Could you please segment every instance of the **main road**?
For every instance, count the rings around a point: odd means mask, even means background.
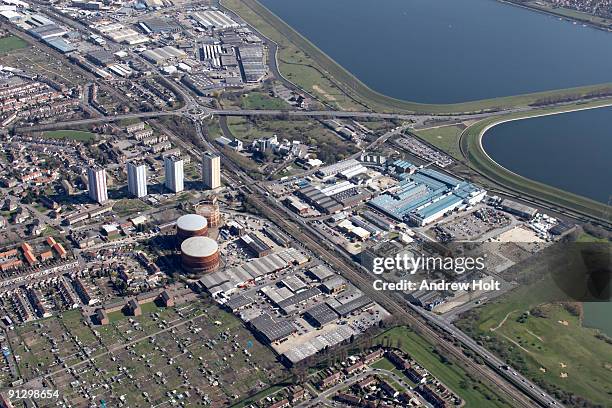
[[[352,260],[342,253],[319,232],[299,216],[289,211],[275,199],[270,196],[259,184],[220,152],[199,132],[203,143],[210,149],[220,154],[227,172],[227,179],[235,181],[248,195],[250,201],[262,214],[324,261],[367,295],[379,303],[395,316],[407,322],[421,334],[450,355],[460,361],[474,373],[478,373],[497,387],[515,406],[529,408],[536,406],[548,407],[553,406],[561,406],[561,404],[517,372],[508,367],[497,357],[479,345],[475,341],[455,327],[442,319],[386,292],[374,290],[370,278],[355,267]],[[464,348],[470,350],[483,359],[484,365],[479,364],[464,354]],[[455,345],[456,340],[461,346]],[[449,342],[448,337],[454,339]]]
[[[194,120],[201,120],[211,116],[269,116],[306,117],[339,118],[365,119],[396,120],[413,121],[420,123],[433,119],[442,121],[447,120],[461,120],[480,119],[493,115],[489,113],[483,113],[467,115],[453,116],[405,114],[383,113],[364,111],[349,111],[327,110],[310,111],[306,110],[281,110],[211,109],[200,106],[196,109],[185,107],[176,110],[164,111],[142,112],[82,119],[29,126],[15,127],[14,132],[35,132],[54,129],[98,123],[113,122],[128,119],[140,118],[144,119],[165,116],[182,116]]]
[[[509,373],[499,367],[505,365],[491,353],[479,346],[470,338],[448,323],[409,304],[409,308],[412,312],[407,311],[404,305],[383,292],[373,290],[371,283],[364,275],[360,274],[350,262],[339,257],[333,247],[309,225],[301,219],[297,219],[295,215],[286,213],[283,207],[274,200],[265,196],[265,191],[255,184],[255,180],[239,169],[230,160],[223,160],[226,167],[232,170],[232,176],[239,178],[241,182],[257,190],[250,194],[250,198],[260,211],[286,231],[290,232],[312,251],[317,254],[372,298],[376,300],[395,315],[404,319],[445,351],[459,360],[472,370],[479,373],[495,385],[518,406],[532,407],[534,402],[542,406],[561,405],[516,372]],[[87,119],[21,128],[16,130],[23,131],[39,131],[54,128],[113,121],[132,118],[151,118],[163,116],[178,115],[190,117],[195,123],[200,124],[199,119],[211,115],[243,116],[262,115],[276,116],[281,115],[309,117],[371,118],[378,119],[423,120],[423,115],[411,115],[368,112],[320,111],[247,110],[219,110],[202,108],[196,113],[190,113],[186,108],[176,111],[146,112]],[[432,329],[432,324],[461,342],[461,344],[483,358],[487,366],[480,365],[464,355],[463,350],[447,340],[436,330]],[[198,132],[204,143],[212,150],[216,151],[215,147],[204,139],[199,125]],[[422,321],[415,314],[426,320],[429,324]],[[475,114],[469,118],[477,118]]]

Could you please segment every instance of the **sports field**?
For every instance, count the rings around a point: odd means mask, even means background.
[[[610,401],[609,396],[612,391],[612,378],[609,373],[612,368],[612,344],[599,335],[597,330],[582,327],[580,315],[581,308],[579,303],[548,303],[540,295],[546,292],[547,282],[541,281],[535,284],[522,286],[492,303],[482,306],[467,314],[458,322],[458,326],[503,358],[512,366],[551,392],[568,406],[578,406],[581,399],[606,407]]]

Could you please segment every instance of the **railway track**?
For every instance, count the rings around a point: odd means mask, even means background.
[[[289,222],[272,210],[266,200],[256,194],[252,194],[250,198],[254,205],[267,217],[285,231],[291,234],[300,242],[310,250],[319,255],[322,259],[333,267],[366,294],[378,302],[396,317],[399,317],[421,335],[441,349],[461,362],[475,375],[484,378],[499,388],[510,402],[512,406],[530,408],[540,405],[505,381],[502,381],[492,368],[478,364],[464,354],[463,349],[454,345],[427,324],[403,308],[393,299],[383,292],[374,290],[369,280],[330,252],[329,250],[311,237],[300,228]]]
[[[326,247],[324,240],[318,241],[300,227],[279,213],[273,208],[277,205],[269,202],[253,179],[239,168],[200,134],[204,143],[213,151],[220,154],[223,166],[231,172],[231,176],[226,174],[226,178],[233,180],[239,180],[244,183],[240,188],[246,190],[250,201],[261,213],[283,230],[338,271],[341,275],[354,284],[367,295],[375,300],[394,316],[399,318],[427,340],[462,363],[473,375],[489,382],[497,388],[512,407],[530,408],[543,405],[532,399],[497,373],[494,366],[486,365],[480,365],[464,354],[464,350],[435,330],[428,324],[404,308],[386,293],[374,290],[370,280],[364,276],[344,260],[335,255],[335,249]]]

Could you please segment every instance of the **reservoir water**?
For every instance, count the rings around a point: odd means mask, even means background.
[[[499,124],[486,132],[482,140],[484,149],[497,163],[514,172],[528,178],[583,196],[602,202],[607,204],[612,192],[612,162],[609,157],[612,150],[612,108],[600,108],[526,119]]]
[[[386,95],[401,99],[425,103],[451,103],[608,82],[612,82],[612,34],[564,21],[554,17],[491,0],[258,0],[371,88]],[[489,130],[483,141],[485,149],[499,164],[521,175],[607,204],[612,191],[612,162],[609,155],[612,150],[612,108],[598,109],[504,123]],[[584,323],[612,336],[612,303],[589,303],[584,305]]]
[[[612,319],[610,319],[610,314],[612,311],[611,303],[607,302],[590,302],[588,303],[584,303],[583,308],[583,323],[585,326],[597,328],[599,329],[608,336],[612,337]]]
[[[523,176],[599,201],[607,203],[612,193],[612,162],[609,157],[612,150],[612,108],[600,108],[519,120],[500,124],[488,130],[482,140],[485,151],[498,163],[508,169]],[[583,325],[596,328],[612,337],[612,303],[584,303]]]
[[[492,0],[261,0],[259,1],[371,88],[386,95],[401,99],[426,103],[451,103],[608,82],[612,82],[612,34]]]
[[[612,108],[599,108],[520,120],[502,123],[488,130],[482,140],[485,151],[498,163],[510,170],[523,176],[602,202],[607,203],[612,195],[612,162],[609,157],[612,150]],[[584,303],[583,325],[593,327],[612,337],[612,302]]]

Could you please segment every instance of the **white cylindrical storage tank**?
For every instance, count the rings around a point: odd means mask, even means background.
[[[184,215],[178,218],[176,225],[177,231],[176,236],[179,247],[183,241],[191,237],[200,236],[206,236],[208,233],[208,223],[206,218],[200,215],[196,214],[187,214],[189,215]]]
[[[210,238],[202,236],[189,237],[181,243],[181,260],[183,268],[189,272],[198,273],[208,273],[217,270],[220,262],[219,249],[217,242]]]

